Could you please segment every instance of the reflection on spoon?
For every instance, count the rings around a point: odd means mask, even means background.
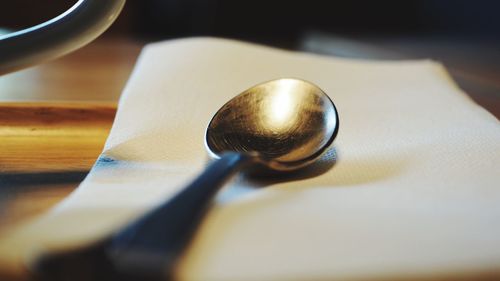
[[[89,248],[60,255],[48,256],[38,264],[38,269],[49,280],[63,280],[61,272],[66,267],[88,271],[89,264],[94,264],[100,270],[95,270],[91,280],[163,280],[173,272],[173,267],[210,204],[214,195],[229,178],[243,169],[264,168],[276,171],[292,171],[303,167],[316,161],[332,143],[338,131],[338,115],[334,104],[323,91],[311,83],[297,79],[278,79],[252,87],[229,101],[215,114],[206,131],[205,143],[209,153],[215,160],[189,185],[169,200],[119,231],[112,237]]]
[[[223,152],[230,151],[245,155],[252,155],[252,160],[275,170],[286,171],[297,169],[313,162],[329,147],[336,135],[338,128],[338,116],[334,105],[325,93],[316,86],[306,81],[295,79],[278,79],[252,87],[226,103],[215,115],[208,126],[206,133],[206,147],[213,158],[220,158]]]

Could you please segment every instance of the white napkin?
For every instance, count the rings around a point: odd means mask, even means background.
[[[474,103],[455,85],[441,65],[432,61],[369,61],[342,59],[286,51],[221,39],[195,38],[151,44],[145,48],[121,98],[116,119],[100,160],[79,188],[53,211],[2,238],[0,242],[0,263],[5,268],[21,270],[24,261],[40,251],[85,244],[106,234],[176,192],[202,169],[207,157],[203,143],[205,126],[219,107],[238,93],[258,83],[281,77],[295,77],[311,81],[321,87],[337,105],[340,117],[340,129],[335,144],[337,159],[332,168],[319,176],[268,185],[264,188],[253,188],[249,182],[242,180],[233,181],[222,194],[202,225],[180,264],[178,275],[181,280],[329,280],[436,277],[500,271],[500,129],[498,120]]]

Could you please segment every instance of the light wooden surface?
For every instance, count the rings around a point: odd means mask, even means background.
[[[124,38],[104,38],[96,41],[81,50],[57,60],[46,64],[0,77],[0,232],[26,220],[48,208],[59,201],[78,185],[91,167],[101,150],[112,122],[118,98],[132,70],[143,43]],[[498,117],[500,116],[499,96],[496,90],[499,84],[496,68],[476,66],[472,70],[467,63],[465,68],[452,56],[449,61],[455,64],[451,72],[463,69],[484,78],[487,83],[474,82],[468,92],[474,99]],[[365,44],[349,41],[349,54],[337,53],[346,42],[329,41],[320,40],[328,49],[301,48],[309,51],[354,57],[385,58],[381,53],[390,53],[389,59],[395,55],[383,44]],[[425,49],[419,51],[423,56],[434,53]],[[317,38],[313,40],[304,40],[305,43],[317,42]]]
[[[118,98],[131,72],[143,44],[123,39],[101,39],[79,51],[56,61],[30,69],[0,77],[0,232],[6,231],[43,212],[61,200],[75,188],[84,178],[101,151],[112,123]],[[498,116],[498,97],[494,95],[493,100],[484,102]],[[488,273],[484,281],[490,278]],[[493,280],[498,276],[494,274]]]
[[[53,62],[15,73],[0,77],[0,232],[5,231],[43,212],[61,200],[81,182],[102,150],[114,117],[118,98],[134,65],[142,44],[122,39],[101,39],[70,55]]]
[[[1,227],[0,231],[42,212],[57,202],[73,190],[84,177],[100,152],[108,134],[116,108],[114,104],[96,103],[77,104],[51,103],[5,103],[0,105],[0,172],[0,200],[4,199],[2,214],[0,218]]]
[[[109,101],[116,102],[128,78],[143,44],[135,41],[117,38],[100,39],[69,55],[49,63],[0,77],[0,102],[9,101],[77,101],[81,102],[88,101]]]

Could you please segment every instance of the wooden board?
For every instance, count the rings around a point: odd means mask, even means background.
[[[61,200],[81,182],[100,153],[107,137],[116,111],[116,105],[112,103],[0,103],[0,200],[3,201],[0,219],[0,231],[7,229],[45,210]]]
[[[0,77],[0,232],[5,231],[45,211],[61,200],[70,192],[76,188],[86,175],[101,151],[114,118],[118,98],[132,70],[143,43],[129,38],[117,38],[104,36],[75,52],[51,62]]]

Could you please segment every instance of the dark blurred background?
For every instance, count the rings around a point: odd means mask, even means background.
[[[358,58],[383,59],[431,58],[442,61],[463,89],[472,94],[475,100],[494,111],[498,111],[500,106],[500,0],[388,0],[368,1],[306,0],[300,1],[288,0],[256,0],[248,1],[226,0],[129,0],[117,22],[105,33],[104,38],[123,37],[142,42],[147,42],[173,38],[196,36],[213,36],[231,38],[291,49],[331,55]],[[19,29],[43,22],[61,13],[74,4],[77,0],[17,0],[3,2],[0,8],[0,28]]]
[[[351,37],[382,36],[416,36],[426,35],[467,38],[473,40],[499,41],[500,37],[500,1],[444,0],[423,0],[335,1],[309,0],[305,1],[281,0],[258,0],[246,1],[224,0],[129,0],[125,9],[118,21],[107,34],[117,34],[149,39],[169,38],[202,35],[207,35],[234,38],[291,48],[297,47],[307,32],[316,31]],[[40,23],[57,15],[75,3],[75,0],[18,0],[3,2],[0,9],[0,27],[20,28]]]

